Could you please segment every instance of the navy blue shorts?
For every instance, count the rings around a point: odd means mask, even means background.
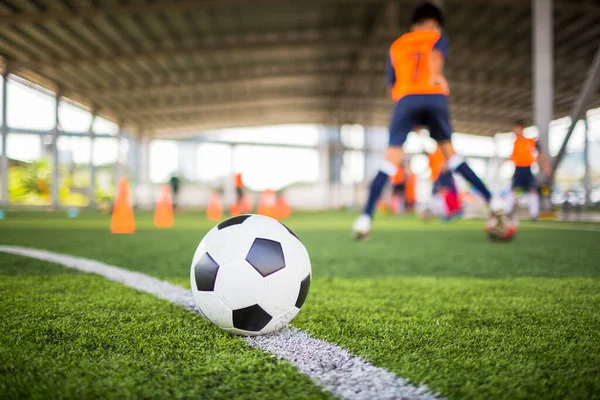
[[[389,146],[402,146],[406,140],[408,133],[412,131],[419,126],[428,126],[431,137],[438,142],[450,140],[452,133],[447,97],[441,94],[429,94],[427,95],[409,95],[402,98],[396,103],[391,119],[389,131],[390,131],[389,142]]]
[[[524,191],[528,191],[536,187],[536,182],[533,174],[530,167],[515,167],[515,171],[514,175],[512,179],[512,189],[520,188]]]
[[[433,185],[432,194],[437,194],[440,190],[445,189],[452,191],[456,191],[455,183],[452,172],[448,171],[443,171],[445,172],[440,172],[439,176]]]

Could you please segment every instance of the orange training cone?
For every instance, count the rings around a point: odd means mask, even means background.
[[[259,199],[258,214],[264,215],[273,218],[278,219],[276,207],[276,193],[272,190],[267,189],[262,192]]]
[[[222,209],[220,196],[218,192],[213,192],[209,200],[207,209],[206,214],[208,219],[212,221],[217,221],[221,220],[222,216]]]
[[[244,195],[241,200],[239,205],[241,214],[246,214],[251,212],[253,207],[252,203],[248,196]]]
[[[282,194],[278,197],[276,206],[277,210],[277,214],[279,218],[286,218],[290,216],[291,212],[291,207],[288,202],[284,194]]]
[[[135,232],[135,225],[132,205],[129,196],[128,182],[126,178],[122,177],[119,181],[112,214],[111,225],[111,232],[117,234],[127,234]]]
[[[234,203],[230,206],[229,211],[230,216],[237,216],[241,214],[241,204],[236,202],[237,203]]]
[[[156,206],[154,217],[154,223],[156,227],[163,228],[167,228],[172,227],[174,223],[173,208],[171,196],[171,192],[169,186],[165,185],[161,188],[160,196]]]

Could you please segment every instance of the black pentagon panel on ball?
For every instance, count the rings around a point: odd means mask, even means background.
[[[195,278],[196,286],[199,291],[213,291],[219,267],[219,266],[215,261],[208,253],[204,253],[198,261],[194,267],[194,274]]]
[[[286,229],[289,233],[295,237],[296,237],[296,239],[300,240],[298,236],[288,227],[284,224],[280,222]]]
[[[228,219],[218,224],[217,229],[220,230],[230,226],[242,224],[245,220],[249,218],[251,215],[240,215]]]
[[[285,264],[283,250],[280,243],[272,240],[261,238],[256,238],[253,243],[246,257],[246,261],[264,277],[274,273],[284,268]]]
[[[302,307],[307,297],[309,290],[311,278],[309,273],[301,282],[300,289],[297,300],[296,299],[295,307],[299,309]]]
[[[270,315],[258,305],[254,305],[241,309],[233,310],[233,324],[234,328],[253,332],[257,332],[264,328],[271,320],[272,316]]]

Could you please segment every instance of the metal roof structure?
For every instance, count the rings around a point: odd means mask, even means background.
[[[178,136],[206,129],[287,123],[387,125],[391,108],[385,84],[386,51],[393,40],[403,33],[414,0],[1,0],[0,5],[0,54],[13,74],[60,93],[131,129],[158,137]],[[532,122],[532,8],[529,0],[444,0],[451,53],[445,69],[451,86],[451,109],[455,131],[484,135],[508,130],[515,117]],[[567,115],[580,89],[600,41],[600,0],[554,0],[555,118]],[[590,106],[600,106],[600,96],[596,93]]]

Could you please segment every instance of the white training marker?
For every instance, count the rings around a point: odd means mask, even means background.
[[[425,386],[416,386],[386,370],[375,366],[363,359],[334,344],[314,338],[304,331],[291,327],[270,335],[251,337],[245,339],[247,343],[295,365],[300,372],[308,376],[323,389],[342,399],[370,400],[375,399],[406,399],[427,400],[438,399],[439,395],[432,392]],[[130,271],[93,260],[41,250],[14,246],[0,246],[0,252],[4,252],[33,258],[58,264],[85,272],[97,274],[137,290],[148,293],[197,313],[201,314],[195,305],[190,290],[152,277],[145,274]]]

